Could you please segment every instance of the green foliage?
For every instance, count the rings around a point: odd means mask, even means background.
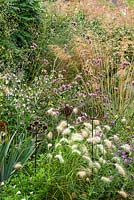
[[[18,0],[8,0],[6,1],[2,1],[0,7],[1,11],[0,18],[1,29],[0,34],[0,39],[1,37],[0,44],[1,48],[0,49],[0,54],[1,70],[8,68],[12,69],[15,71],[21,70],[25,70],[31,77],[35,72],[32,72],[33,68],[33,64],[34,65],[36,66],[38,72],[38,56],[39,56],[41,52],[40,47],[40,42],[42,30],[43,22],[42,24],[41,13],[41,9],[38,0],[31,0],[33,1],[25,0],[24,1]]]
[[[42,2],[36,0],[1,0],[0,27],[0,112],[1,116],[0,121],[0,200],[22,200],[26,199],[37,200],[87,200],[91,199],[96,200],[113,200],[122,198],[118,191],[126,191],[129,200],[134,198],[133,190],[134,170],[133,166],[134,156],[134,151],[133,126],[134,122],[133,99],[133,60],[134,56],[133,45],[133,28],[130,24],[120,25],[118,20],[119,16],[125,16],[123,12],[106,15],[107,21],[95,13],[94,9],[88,13],[88,10],[80,9],[73,10],[73,5],[70,12],[69,4],[63,1],[67,9],[57,12],[62,3],[57,5],[55,0]],[[31,156],[34,151],[34,140],[35,134],[37,137],[37,166],[35,175],[35,164],[34,155],[28,163],[27,159]],[[17,173],[15,168],[16,162],[22,165],[27,164]],[[91,76],[87,76],[88,70],[84,72],[83,67],[90,67]],[[97,12],[102,11],[100,5],[104,5],[101,0],[97,8]],[[31,82],[24,82],[27,74],[28,80],[35,79]],[[50,72],[52,68],[52,73],[48,74],[45,69],[41,70],[43,66]],[[91,124],[93,117],[98,118]],[[78,69],[82,70],[78,75]],[[41,7],[44,6],[43,14]]]
[[[33,153],[34,149],[33,146],[34,148],[33,142],[30,138],[25,141],[21,140],[20,143],[15,143],[14,141],[15,137],[15,133],[11,138],[5,138],[2,142],[1,140],[0,149],[0,182],[2,182],[9,178],[12,175],[16,172],[15,168],[14,168],[16,163],[21,163],[22,167],[31,155]]]
[[[11,199],[20,200],[24,198],[28,199],[41,200],[53,199],[60,200],[73,200],[75,195],[75,199],[80,200],[87,199],[104,199],[108,200],[109,198],[113,200],[119,198],[120,198],[118,191],[122,190],[129,191],[130,195],[130,200],[132,196],[132,187],[133,179],[130,177],[133,172],[133,167],[130,165],[129,167],[122,164],[122,158],[117,157],[116,153],[119,147],[117,144],[115,148],[108,148],[104,142],[102,137],[101,144],[106,151],[106,154],[102,154],[105,152],[100,151],[98,144],[94,144],[94,161],[91,160],[92,151],[91,150],[91,145],[83,137],[82,141],[78,141],[79,139],[78,135],[81,137],[77,132],[76,127],[74,127],[69,135],[63,136],[61,132],[60,135],[56,140],[48,139],[48,145],[45,154],[41,154],[38,158],[37,167],[37,172],[36,177],[33,173],[34,165],[32,161],[28,162],[25,170],[19,174],[13,177],[12,180],[5,182],[5,186],[1,186],[1,199],[5,200]],[[115,164],[118,164],[124,170],[126,175],[122,177],[122,171],[120,172],[115,168]],[[107,131],[102,128],[104,132],[104,137],[106,140]],[[77,137],[75,137],[75,141],[73,141],[72,136],[77,134]],[[104,177],[109,179],[107,181],[103,180]],[[85,172],[84,175],[80,174],[81,171]],[[113,145],[114,143],[113,139],[108,141],[111,141]],[[50,146],[50,142],[54,142],[52,146]],[[100,162],[100,158],[103,158],[103,162]],[[119,160],[114,160],[116,156]],[[85,129],[86,131],[90,131],[89,129]],[[97,127],[93,130],[97,130]],[[8,198],[6,195],[8,192]]]
[[[130,6],[134,6],[134,1],[132,0],[126,0],[127,2]]]

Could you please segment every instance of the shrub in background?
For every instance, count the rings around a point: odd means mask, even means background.
[[[29,79],[33,76],[35,68],[38,72],[39,63],[38,62],[38,58],[41,53],[40,47],[40,43],[42,31],[42,30],[41,8],[38,0],[33,0],[31,1],[27,0],[21,1],[23,0],[5,0],[7,1],[2,1],[0,7],[1,11],[0,18],[1,27],[0,36],[1,40],[0,41],[0,50],[1,54],[0,58],[1,70],[8,68],[13,69],[15,72],[19,70],[23,70],[24,69],[28,74],[29,72]]]

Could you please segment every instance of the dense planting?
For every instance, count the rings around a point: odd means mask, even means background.
[[[1,1],[0,28],[0,114],[0,199],[5,200],[45,200],[50,199],[63,200],[97,200],[134,199],[134,109],[134,30],[133,26],[134,20],[133,16],[134,12],[131,1],[117,1],[117,5],[99,0],[67,1],[42,1],[34,0],[30,1],[9,0]]]

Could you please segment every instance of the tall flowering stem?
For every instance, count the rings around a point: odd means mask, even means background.
[[[37,134],[36,132],[35,139],[35,164],[34,162],[35,166],[35,174],[36,176],[37,168]]]
[[[92,163],[94,160],[94,148],[93,137],[94,137],[93,133],[94,127],[94,122],[92,117]],[[93,166],[92,168],[92,177],[93,175]]]
[[[94,143],[92,141],[92,162],[94,159]],[[93,118],[92,121],[92,139],[94,135],[93,134],[94,126],[93,128],[94,123],[93,125]]]

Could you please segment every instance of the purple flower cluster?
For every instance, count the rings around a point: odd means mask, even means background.
[[[100,58],[92,58],[94,59],[89,59],[88,62],[97,66],[98,67],[102,66],[102,59]]]
[[[69,84],[62,84],[64,85],[60,85],[62,86],[58,88],[57,91],[58,92],[68,91],[72,89],[73,86]]]
[[[117,154],[123,159],[125,165],[126,163],[128,165],[133,163],[134,165],[134,144],[130,144],[130,152],[123,150],[118,150]]]
[[[130,62],[126,61],[122,64],[122,69],[125,69],[129,64],[130,66]]]

